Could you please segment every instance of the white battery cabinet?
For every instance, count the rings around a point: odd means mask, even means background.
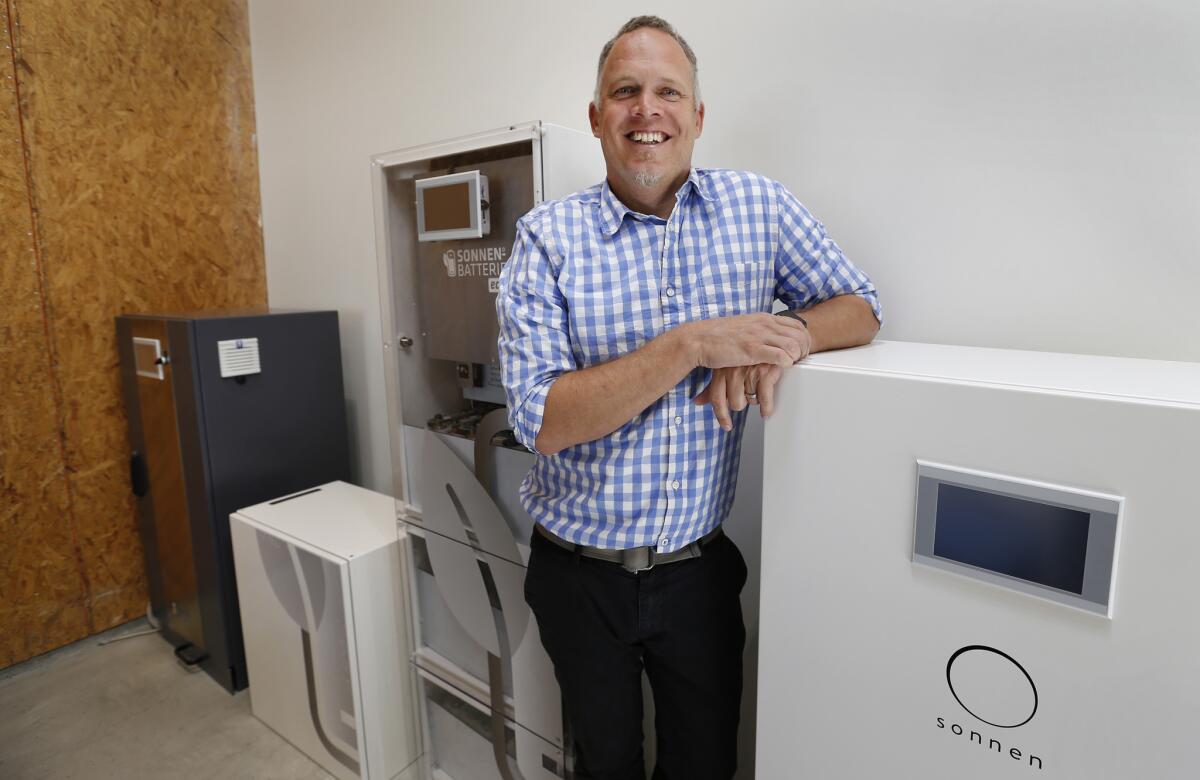
[[[336,482],[239,510],[231,516],[232,542],[254,715],[341,780],[417,780],[420,774],[413,678],[407,664],[409,641],[402,557],[392,498],[342,482]]]
[[[1200,624],[1195,603],[1200,584],[1196,449],[1200,439],[1200,364],[1193,363],[878,341],[867,347],[813,355],[782,378],[765,442],[758,754],[759,777],[853,780],[884,777],[989,780],[1012,778],[1192,780],[1200,774],[1194,744],[1200,688]]]
[[[499,375],[495,305],[499,276],[513,249],[517,220],[541,201],[562,197],[601,182],[606,174],[598,141],[589,134],[542,122],[531,122],[380,155],[372,159],[384,353],[395,503],[392,516],[402,521],[412,643],[409,649],[423,739],[422,772],[432,780],[552,780],[573,774],[559,689],[522,591],[533,522],[517,500],[518,487],[535,460],[510,434]]]

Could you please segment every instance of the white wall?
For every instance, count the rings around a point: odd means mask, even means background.
[[[650,9],[671,19],[698,50],[708,117],[696,154],[699,164],[755,169],[784,181],[822,219],[853,259],[874,275],[886,308],[885,338],[1200,361],[1191,299],[1200,282],[1200,142],[1200,4],[1182,0],[975,0],[942,0],[708,4],[664,2],[653,8],[619,2],[401,3],[367,0],[341,4],[308,0],[251,0],[251,29],[269,294],[273,306],[335,307],[341,312],[347,393],[351,401],[358,471],[366,487],[390,490],[368,160],[372,154],[539,117],[584,129],[598,47],[628,16]]]
[[[340,322],[345,389],[349,404],[353,477],[365,486],[390,493],[390,464],[381,355],[379,302],[376,293],[369,153],[395,144],[395,131],[405,114],[399,100],[388,98],[387,83],[401,65],[393,40],[403,14],[386,2],[356,3],[350,12],[339,12],[340,4],[309,2],[250,2],[251,42],[269,304],[277,308],[337,308]]]
[[[799,32],[788,52],[747,59],[745,44],[724,58],[743,72],[714,80],[712,137],[705,158],[770,171],[790,185],[828,225],[849,253],[874,275],[888,311],[885,338],[1200,361],[1200,343],[1189,305],[1200,278],[1200,231],[1195,230],[1200,182],[1200,5],[1193,2],[1116,2],[1019,0],[815,3],[774,27],[764,48],[771,51]],[[778,15],[763,8],[751,23],[769,24]],[[722,56],[717,34],[698,44]],[[734,122],[752,142],[735,144]],[[738,78],[759,88],[740,92]],[[727,67],[709,54],[710,69]]]

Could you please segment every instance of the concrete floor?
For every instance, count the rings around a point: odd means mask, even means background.
[[[175,659],[171,646],[155,633],[100,646],[97,641],[147,627],[140,620],[0,672],[0,777],[6,780],[87,778],[91,780],[106,778],[242,778],[292,780],[328,780],[331,776],[251,715],[248,691],[232,696],[204,673],[189,671]]]

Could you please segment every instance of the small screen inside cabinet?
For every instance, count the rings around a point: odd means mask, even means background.
[[[424,192],[424,228],[428,231],[435,231],[461,229],[469,229],[472,225],[471,214],[470,183],[464,182],[426,188]]]

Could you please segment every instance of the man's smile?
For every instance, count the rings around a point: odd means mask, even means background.
[[[670,136],[660,131],[634,131],[627,134],[625,137],[633,142],[646,145],[656,145],[670,139]]]

